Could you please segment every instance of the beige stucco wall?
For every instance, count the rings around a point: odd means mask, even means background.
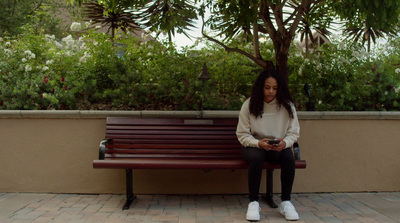
[[[84,111],[0,111],[0,192],[44,192],[67,193],[125,193],[125,172],[120,170],[92,169],[92,160],[97,159],[99,141],[104,138],[106,116],[173,117],[237,117],[238,111],[224,112],[169,112],[147,111],[140,112]],[[294,192],[394,191],[400,191],[400,112],[299,112],[301,131],[300,145],[302,158],[307,160],[307,169],[297,170]],[[247,193],[247,174],[245,170],[213,170],[209,172],[198,170],[134,170],[134,192],[140,194],[178,194]],[[279,169],[275,174],[275,192],[280,192]]]

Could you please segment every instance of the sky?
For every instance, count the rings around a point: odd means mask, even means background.
[[[202,24],[202,20],[200,17],[197,21],[196,19],[195,27],[190,30],[187,30],[188,34],[193,37],[190,39],[183,34],[181,34],[175,33],[175,36],[172,41],[176,44],[177,48],[180,49],[183,47],[187,46],[191,46],[194,45],[197,39],[202,37],[201,30]],[[207,19],[210,14],[210,12],[206,12],[205,16],[205,20],[207,20]],[[201,43],[196,48],[200,48],[205,45]],[[163,37],[167,38],[166,36]]]

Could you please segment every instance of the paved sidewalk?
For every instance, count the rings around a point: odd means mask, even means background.
[[[129,210],[121,210],[125,200],[125,195],[93,195],[59,194],[21,193],[0,193],[0,223],[7,223],[32,222],[36,223],[51,222],[70,222],[77,223],[90,222],[97,223],[104,222],[108,223],[147,222],[177,222],[182,223],[209,222],[246,222],[245,217],[248,201],[247,197],[242,195],[139,195]],[[310,194],[294,194],[292,200],[300,216],[300,222],[370,222],[382,223],[400,222],[400,191],[391,193],[332,193]],[[264,202],[260,202],[261,208],[261,222],[286,222],[277,209],[269,208]],[[277,195],[275,201],[279,200]]]

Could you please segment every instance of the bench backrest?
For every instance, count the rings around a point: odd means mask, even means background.
[[[132,158],[136,157],[141,158],[166,158],[177,159],[181,158],[228,159],[234,159],[241,158],[241,145],[236,136],[237,118],[190,119],[176,118],[164,118],[156,119],[109,117],[106,122],[106,139],[110,139],[107,144],[106,149],[106,158]]]

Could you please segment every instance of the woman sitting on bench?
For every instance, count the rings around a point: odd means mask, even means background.
[[[242,152],[244,158],[249,164],[248,175],[249,197],[250,201],[246,216],[246,220],[260,220],[259,193],[263,165],[265,161],[275,163],[281,164],[281,183],[282,189],[280,211],[283,216],[288,220],[299,220],[298,214],[290,201],[292,188],[295,174],[295,161],[293,153],[290,148],[298,139],[300,129],[296,112],[293,101],[286,83],[281,75],[274,69],[269,69],[264,71],[259,75],[254,84],[252,90],[251,97],[243,103],[239,116],[239,120],[236,133],[239,141],[243,145]]]

